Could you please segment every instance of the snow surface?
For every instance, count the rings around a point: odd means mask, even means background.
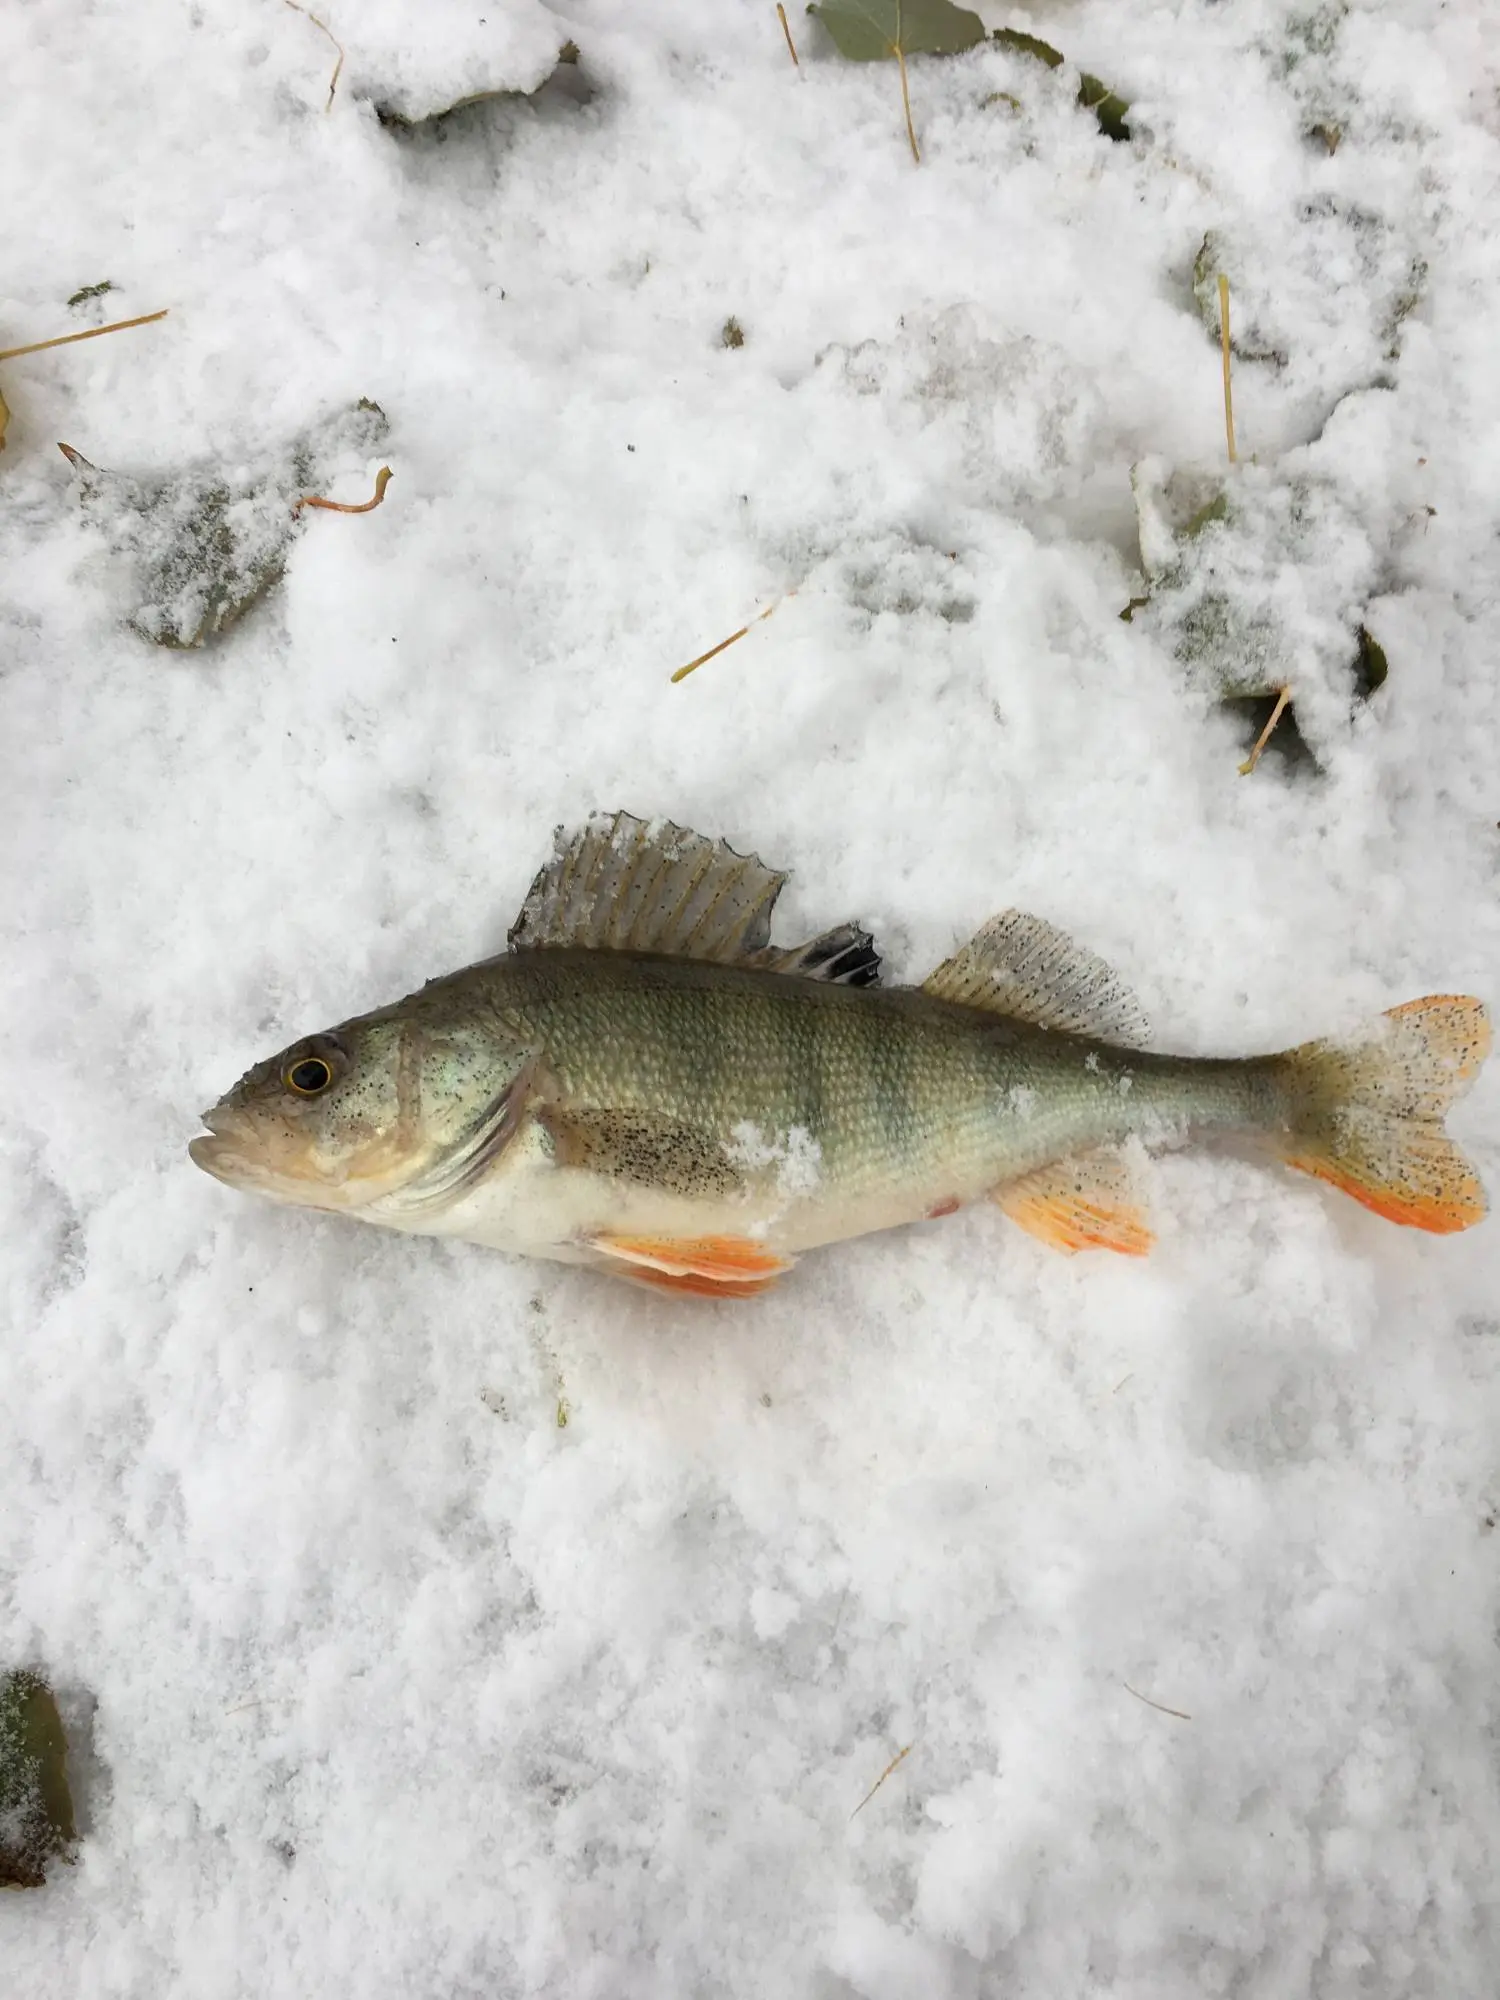
[[[861,916],[912,979],[1010,902],[1072,929],[1140,987],[1162,1043],[1207,1053],[1283,1046],[1431,989],[1500,993],[1495,531],[1500,504],[1500,26],[1481,1],[1363,0],[1346,14],[1273,0],[985,9],[1049,37],[1133,100],[1134,140],[1110,145],[1059,73],[998,49],[911,67],[923,166],[908,155],[892,68],[842,64],[798,7],[795,71],[770,4],[581,0],[554,22],[578,69],[413,134],[377,122],[378,91],[470,86],[488,47],[455,7],[338,8],[350,73],[325,112],[333,50],[311,21],[273,0],[15,0],[0,13],[7,232],[2,344],[170,304],[164,323],[0,368],[14,416],[0,468],[6,913],[3,1128],[9,1317],[0,1346],[0,1662],[46,1665],[74,1721],[85,1839],[77,1869],[0,1907],[4,1991],[36,1996],[756,1996],[840,2000],[1492,1995],[1496,1978],[1499,1233],[1428,1239],[1231,1152],[1174,1155],[1154,1169],[1155,1257],[1059,1259],[987,1210],[819,1253],[753,1308],[664,1303],[589,1276],[256,1204],[188,1164],[197,1110],[274,1047],[497,947],[557,824],[598,806],[673,817],[793,868],[782,935]],[[1221,462],[1219,363],[1191,287],[1209,228],[1282,365],[1241,362],[1234,388],[1243,451],[1317,449],[1379,561],[1366,621],[1390,655],[1389,683],[1308,771],[1237,776],[1238,731],[1123,605],[1139,588],[1130,466]],[[388,412],[393,485],[379,512],[309,520],[278,590],[212,650],[170,655],[128,632],[129,597],[52,444],[141,476],[220,456],[231,469],[363,395]],[[1495,1074],[1454,1122],[1499,1188]],[[668,673],[794,587],[775,617],[679,687]],[[534,59],[540,7],[483,0],[517,62]],[[1391,305],[1415,259],[1427,268],[1390,360]]]

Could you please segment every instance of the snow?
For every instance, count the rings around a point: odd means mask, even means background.
[[[1141,991],[1161,1045],[1223,1054],[1291,1044],[1429,990],[1499,993],[1494,673],[1500,37],[1483,9],[1388,1],[985,8],[1064,47],[1064,71],[998,49],[910,66],[922,167],[908,153],[892,67],[842,64],[798,8],[796,71],[770,5],[601,4],[330,10],[349,67],[326,111],[333,48],[288,6],[31,0],[0,13],[11,228],[0,298],[4,345],[170,305],[158,325],[0,366],[12,420],[0,467],[6,871],[3,1144],[8,1318],[0,1348],[0,1664],[44,1664],[74,1726],[84,1839],[77,1868],[0,1906],[7,1989],[34,1996],[917,1996],[1482,1996],[1494,1990],[1498,1235],[1425,1238],[1231,1151],[1176,1153],[1153,1168],[1154,1257],[1060,1259],[987,1210],[819,1252],[754,1306],[669,1304],[593,1277],[236,1198],[187,1162],[199,1108],[276,1047],[498,947],[557,825],[614,806],[691,825],[792,869],[780,935],[863,918],[897,977],[918,979],[998,907],[1033,909],[1103,954]],[[1222,464],[1219,362],[1193,294],[1193,261],[1216,229],[1246,316],[1287,359],[1236,364],[1239,444],[1268,467],[1303,449],[1368,541],[1387,686],[1317,744],[1323,769],[1235,771],[1243,738],[1156,634],[1117,615],[1141,586],[1130,467]],[[387,412],[389,441],[336,483],[352,502],[394,468],[377,512],[307,518],[277,589],[209,649],[173,654],[130,632],[131,591],[52,443],[136,479],[219,461],[232,474],[365,396]],[[569,38],[579,66],[416,131],[382,127],[373,106],[533,84]],[[1133,142],[1112,146],[1076,102],[1078,64],[1132,99]],[[1500,1188],[1494,1074],[1453,1123]],[[677,687],[669,673],[779,598],[777,614]],[[1414,258],[1427,267],[1390,359],[1392,312]]]

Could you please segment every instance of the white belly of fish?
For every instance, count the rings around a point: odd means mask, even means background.
[[[528,1119],[479,1183],[439,1209],[403,1210],[398,1196],[374,1204],[364,1212],[369,1220],[410,1233],[449,1237],[524,1256],[590,1265],[599,1261],[592,1242],[603,1235],[690,1238],[718,1235],[763,1240],[772,1234],[787,1204],[774,1198],[696,1199],[556,1162],[549,1136],[539,1123]]]
[[[759,1185],[733,1196],[694,1197],[557,1162],[549,1135],[540,1123],[528,1119],[479,1183],[442,1207],[404,1210],[398,1194],[366,1209],[367,1219],[405,1232],[454,1238],[517,1255],[576,1264],[598,1264],[597,1239],[608,1237],[686,1240],[718,1237],[757,1242],[785,1257],[836,1241],[908,1223],[959,1205],[982,1190],[889,1186],[852,1199],[815,1182],[789,1186],[773,1172]]]

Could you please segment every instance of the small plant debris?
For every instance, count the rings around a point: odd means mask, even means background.
[[[83,286],[68,297],[66,303],[68,307],[72,308],[90,300],[102,297],[114,289],[113,281],[105,280],[95,284]]]
[[[727,349],[739,349],[745,345],[745,336],[740,323],[733,315],[725,319],[719,338],[721,345]]]
[[[327,97],[324,107],[325,112],[331,111],[340,77],[346,60],[345,51],[326,23],[300,0],[284,0],[287,6],[302,14],[324,35],[336,52],[336,60],[329,83]]]

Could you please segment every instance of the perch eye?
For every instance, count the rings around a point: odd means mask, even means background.
[[[328,1062],[317,1056],[307,1056],[288,1066],[284,1073],[283,1082],[298,1096],[313,1097],[326,1090],[333,1080],[333,1071]]]

